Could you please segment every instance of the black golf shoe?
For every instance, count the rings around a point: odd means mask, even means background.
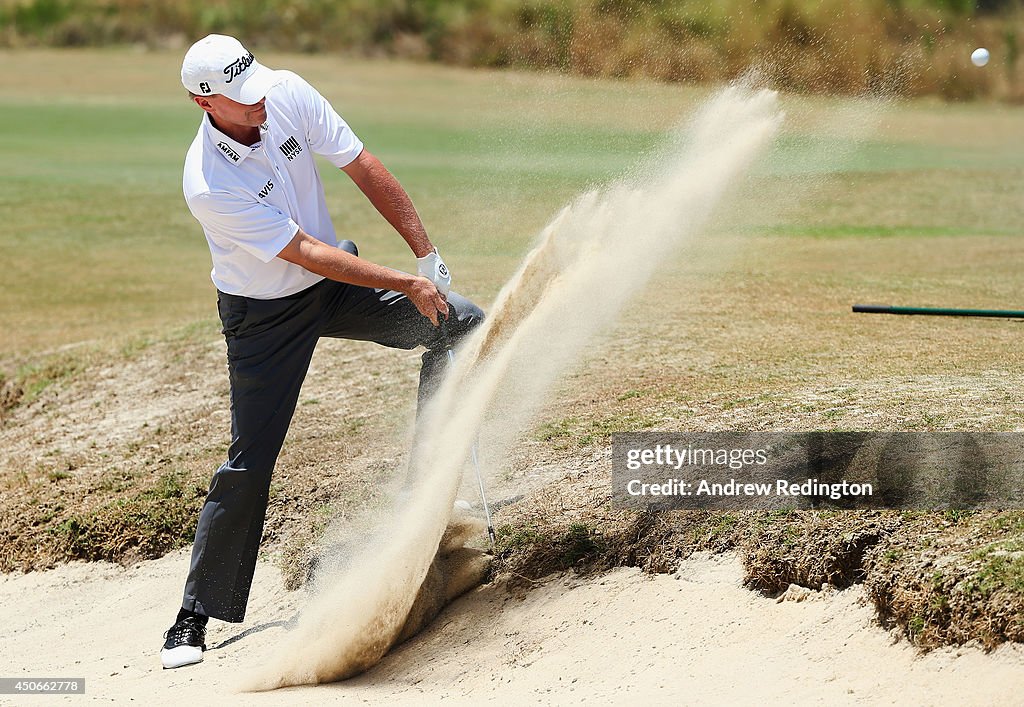
[[[161,651],[161,662],[165,669],[180,667],[201,662],[205,648],[206,625],[203,620],[194,616],[187,616],[177,621],[164,635],[165,642]]]

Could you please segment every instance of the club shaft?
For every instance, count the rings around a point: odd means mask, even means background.
[[[496,537],[492,521],[483,480],[480,468],[478,454],[478,438],[475,438],[471,447],[471,458],[478,483],[481,499],[485,514],[488,535],[493,551],[496,545]],[[449,344],[447,351],[448,360],[450,366],[454,366],[455,360],[454,353]]]
[[[476,474],[485,515],[489,539],[493,550],[496,545],[496,539],[490,512],[483,481],[478,458],[478,441],[475,440],[471,448],[471,457]]]
[[[969,309],[895,306],[868,304],[854,304],[852,310],[856,313],[945,316],[1003,318],[1024,319],[1024,311],[1004,310]]]

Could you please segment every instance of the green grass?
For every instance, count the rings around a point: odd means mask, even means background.
[[[178,57],[173,53],[130,54],[111,50],[6,52],[0,57],[11,72],[0,78],[2,121],[0,128],[0,256],[5,264],[0,299],[1,356],[110,337],[154,336],[184,322],[215,317],[208,254],[201,231],[188,213],[180,194],[181,162],[200,116],[175,82]],[[379,154],[410,191],[428,227],[452,263],[460,290],[486,302],[546,221],[572,196],[625,173],[663,142],[666,129],[690,113],[705,91],[653,84],[573,79],[547,75],[478,72],[392,63],[348,62],[342,73],[332,57],[269,56],[268,64],[297,68],[330,97],[372,150]],[[762,220],[745,213],[740,232],[825,239],[883,237],[890,240],[1019,236],[1024,213],[1019,196],[1024,190],[1022,110],[995,106],[946,106],[924,101],[893,106],[885,111],[845,108],[831,99],[786,100],[791,127],[751,179],[767,203],[793,202],[787,210],[772,209]],[[359,241],[366,257],[397,267],[409,267],[407,249],[339,171],[324,169],[329,204],[338,232]]]
[[[189,229],[180,194],[180,178],[171,166],[182,160],[175,146],[189,137],[184,112],[175,115],[156,109],[97,106],[25,106],[3,101],[0,106],[5,116],[0,141],[4,171],[0,218],[6,227],[0,242],[0,259],[10,264],[0,305],[0,326],[15,334],[4,342],[6,351],[49,346],[159,328],[200,314],[199,298],[204,289],[203,272],[207,257]]]
[[[957,145],[874,139],[852,140],[811,134],[783,137],[776,146],[778,161],[765,170],[770,173],[807,174],[836,171],[837,160],[821,161],[822,152],[837,152],[840,156],[837,165],[847,172],[885,173],[894,171],[903,173],[934,170],[1013,169],[1020,166],[1021,148],[1008,145]]]

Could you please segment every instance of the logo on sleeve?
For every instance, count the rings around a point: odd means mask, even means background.
[[[279,148],[288,160],[292,161],[296,156],[302,152],[302,148],[299,144],[294,136],[290,136]]]
[[[268,180],[268,181],[261,191],[258,193],[260,198],[265,199],[270,193],[274,187],[272,180]]]
[[[217,146],[226,156],[234,162],[237,163],[241,160],[241,156],[229,145],[221,140],[217,145]]]

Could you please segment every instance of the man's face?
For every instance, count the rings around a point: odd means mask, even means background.
[[[265,99],[261,99],[258,103],[250,105],[239,103],[219,94],[203,97],[196,97],[196,103],[213,117],[216,122],[248,127],[258,127],[267,120],[267,114],[265,106]]]

